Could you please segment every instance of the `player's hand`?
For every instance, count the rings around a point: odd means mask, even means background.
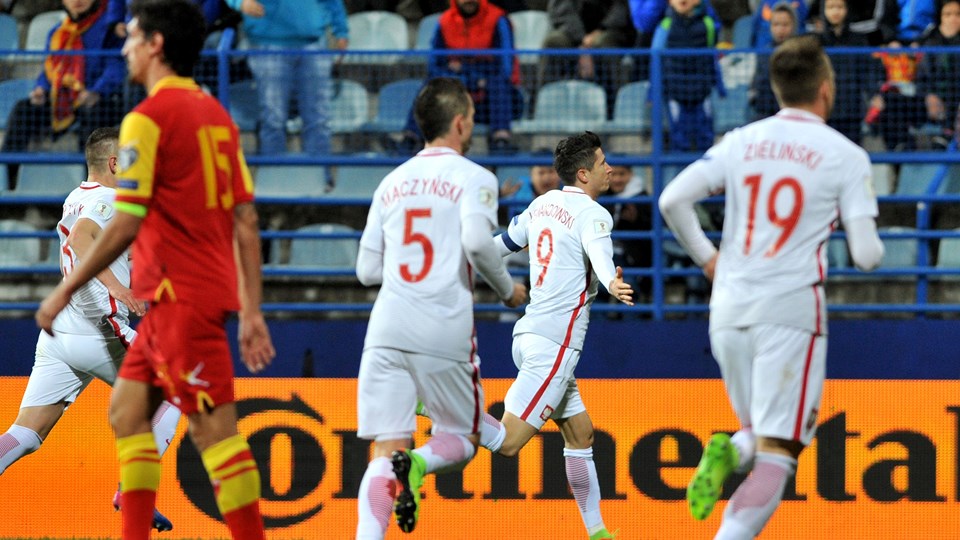
[[[243,14],[258,18],[263,17],[265,13],[264,6],[256,0],[243,0],[240,6],[240,10]]]
[[[86,108],[90,108],[96,105],[100,99],[100,95],[99,93],[86,90],[82,90],[79,94],[75,102],[75,106],[78,108],[82,107]]]
[[[610,283],[608,287],[608,292],[619,301],[629,306],[633,306],[634,304],[632,296],[634,292],[630,284],[623,281],[623,268],[617,265],[616,270],[616,277]]]
[[[110,296],[126,305],[130,311],[132,313],[141,318],[146,312],[146,305],[144,301],[138,299],[133,295],[132,290],[126,287],[116,287],[107,289]]]
[[[241,360],[251,373],[258,373],[270,364],[276,353],[265,321],[261,311],[254,313],[240,313],[239,328],[239,336]]]
[[[511,298],[504,300],[503,303],[508,307],[515,308],[527,302],[527,291],[526,286],[521,283],[514,283],[514,289]]]
[[[49,335],[53,336],[52,324],[57,315],[66,307],[70,300],[71,296],[70,292],[61,283],[44,299],[35,315],[35,320],[38,326]]]
[[[718,251],[702,268],[702,270],[707,279],[712,282],[714,280],[716,263],[719,255]]]
[[[512,195],[516,193],[521,187],[521,183],[511,178],[507,178],[499,188],[499,193],[500,197],[507,197]]]

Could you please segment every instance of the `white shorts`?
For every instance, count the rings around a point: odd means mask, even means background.
[[[82,334],[58,332],[52,337],[41,331],[37,342],[34,365],[22,398],[21,407],[50,405],[64,401],[69,406],[95,377],[112,386],[116,378],[118,370],[126,352],[126,347],[136,338],[136,331],[125,325],[115,327],[105,321],[101,325],[88,324],[89,333]]]
[[[757,436],[799,441],[805,445],[810,443],[816,431],[818,414],[825,376],[827,337],[797,328],[779,325],[755,325],[744,329],[732,328],[717,329],[710,333],[712,351],[719,365],[731,403],[743,427],[750,427]]]
[[[430,415],[432,431],[468,435],[478,432],[484,405],[484,394],[480,379],[480,359],[475,355],[467,362],[382,347],[366,348],[362,353],[357,392],[358,436],[365,439],[390,440],[410,438],[416,429],[415,411],[418,398],[423,402]]]
[[[539,430],[548,419],[562,419],[569,418],[587,411],[582,401],[574,374],[581,351],[564,347],[549,339],[530,333],[522,333],[514,337],[512,350],[514,361],[519,371],[516,381],[511,385],[504,399],[505,410],[518,417]]]

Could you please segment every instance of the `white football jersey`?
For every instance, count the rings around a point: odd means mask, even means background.
[[[70,193],[64,202],[62,217],[57,226],[60,245],[60,265],[62,275],[67,276],[79,262],[77,255],[69,245],[68,238],[75,224],[82,218],[88,218],[104,229],[114,214],[113,206],[115,190],[95,182],[84,182]],[[67,309],[71,312],[95,323],[104,317],[112,316],[122,324],[128,324],[128,310],[126,306],[109,295],[106,288],[98,279],[94,278],[77,290],[73,295]],[[109,269],[126,288],[130,286],[130,271],[129,252],[125,251],[117,260],[110,264]],[[71,330],[63,326],[67,324],[67,319],[58,317],[57,321],[62,332]]]
[[[473,270],[464,253],[461,243],[461,221],[478,213],[489,222],[492,229],[496,224],[498,201],[498,182],[493,174],[449,148],[433,147],[422,151],[387,175],[375,192],[361,241],[363,247],[383,254],[383,282],[371,313],[364,347],[380,346],[465,361],[475,349],[473,318]]]
[[[817,333],[826,333],[826,307],[823,285],[827,274],[826,243],[841,217],[846,220],[878,216],[878,207],[873,189],[869,158],[864,150],[827,125],[815,114],[795,109],[784,109],[774,116],[730,132],[691,167],[697,167],[697,173],[708,177],[711,192],[725,192],[725,218],[711,301],[711,328],[767,323],[795,326]]]
[[[516,323],[513,334],[533,333],[572,349],[581,350],[589,321],[590,306],[596,295],[599,281],[592,269],[586,247],[593,239],[604,238],[609,242],[613,224],[611,214],[579,188],[567,186],[560,190],[552,190],[534,200],[526,210],[512,219],[506,234],[515,245],[510,249],[528,247],[530,271],[530,301],[522,318]]]

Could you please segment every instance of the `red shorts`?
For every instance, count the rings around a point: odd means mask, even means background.
[[[154,303],[138,327],[138,336],[129,350],[118,373],[118,377],[145,383],[162,388],[166,399],[178,407],[185,414],[210,411],[217,405],[234,402],[233,366],[224,323],[230,312],[219,309],[204,308],[182,303]]]

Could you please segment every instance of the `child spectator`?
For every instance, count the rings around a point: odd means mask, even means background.
[[[769,67],[769,54],[763,54],[758,57],[756,70],[750,91],[750,103],[756,120],[772,116],[780,109],[771,86]],[[769,23],[769,29],[772,40],[768,43],[771,50],[790,37],[796,35],[799,20],[796,12],[790,3],[781,0],[771,8]]]
[[[757,8],[754,17],[754,36],[753,43],[755,48],[762,49],[768,47],[772,48],[783,40],[778,41],[773,34],[773,16],[778,5],[785,4],[792,9],[794,16],[794,34],[802,34],[805,28],[796,21],[805,21],[808,16],[807,3],[803,0],[763,0]]]
[[[833,110],[828,123],[852,141],[860,145],[862,138],[862,128],[866,105],[866,96],[874,93],[883,79],[882,67],[877,60],[865,52],[864,54],[830,54],[835,74],[836,96]],[[847,4],[845,0],[825,0],[824,5],[823,22],[824,30],[820,35],[824,47],[865,47],[869,46],[867,37],[863,34],[852,32],[847,21]]]
[[[719,79],[715,56],[710,54],[692,56],[666,56],[663,60],[663,91],[670,118],[670,146],[672,150],[691,151],[706,151],[714,142],[713,120],[708,101],[712,89]],[[716,44],[720,25],[718,21],[706,14],[700,0],[670,0],[666,16],[661,22],[654,36],[653,48],[683,49],[698,48],[712,49]]]

